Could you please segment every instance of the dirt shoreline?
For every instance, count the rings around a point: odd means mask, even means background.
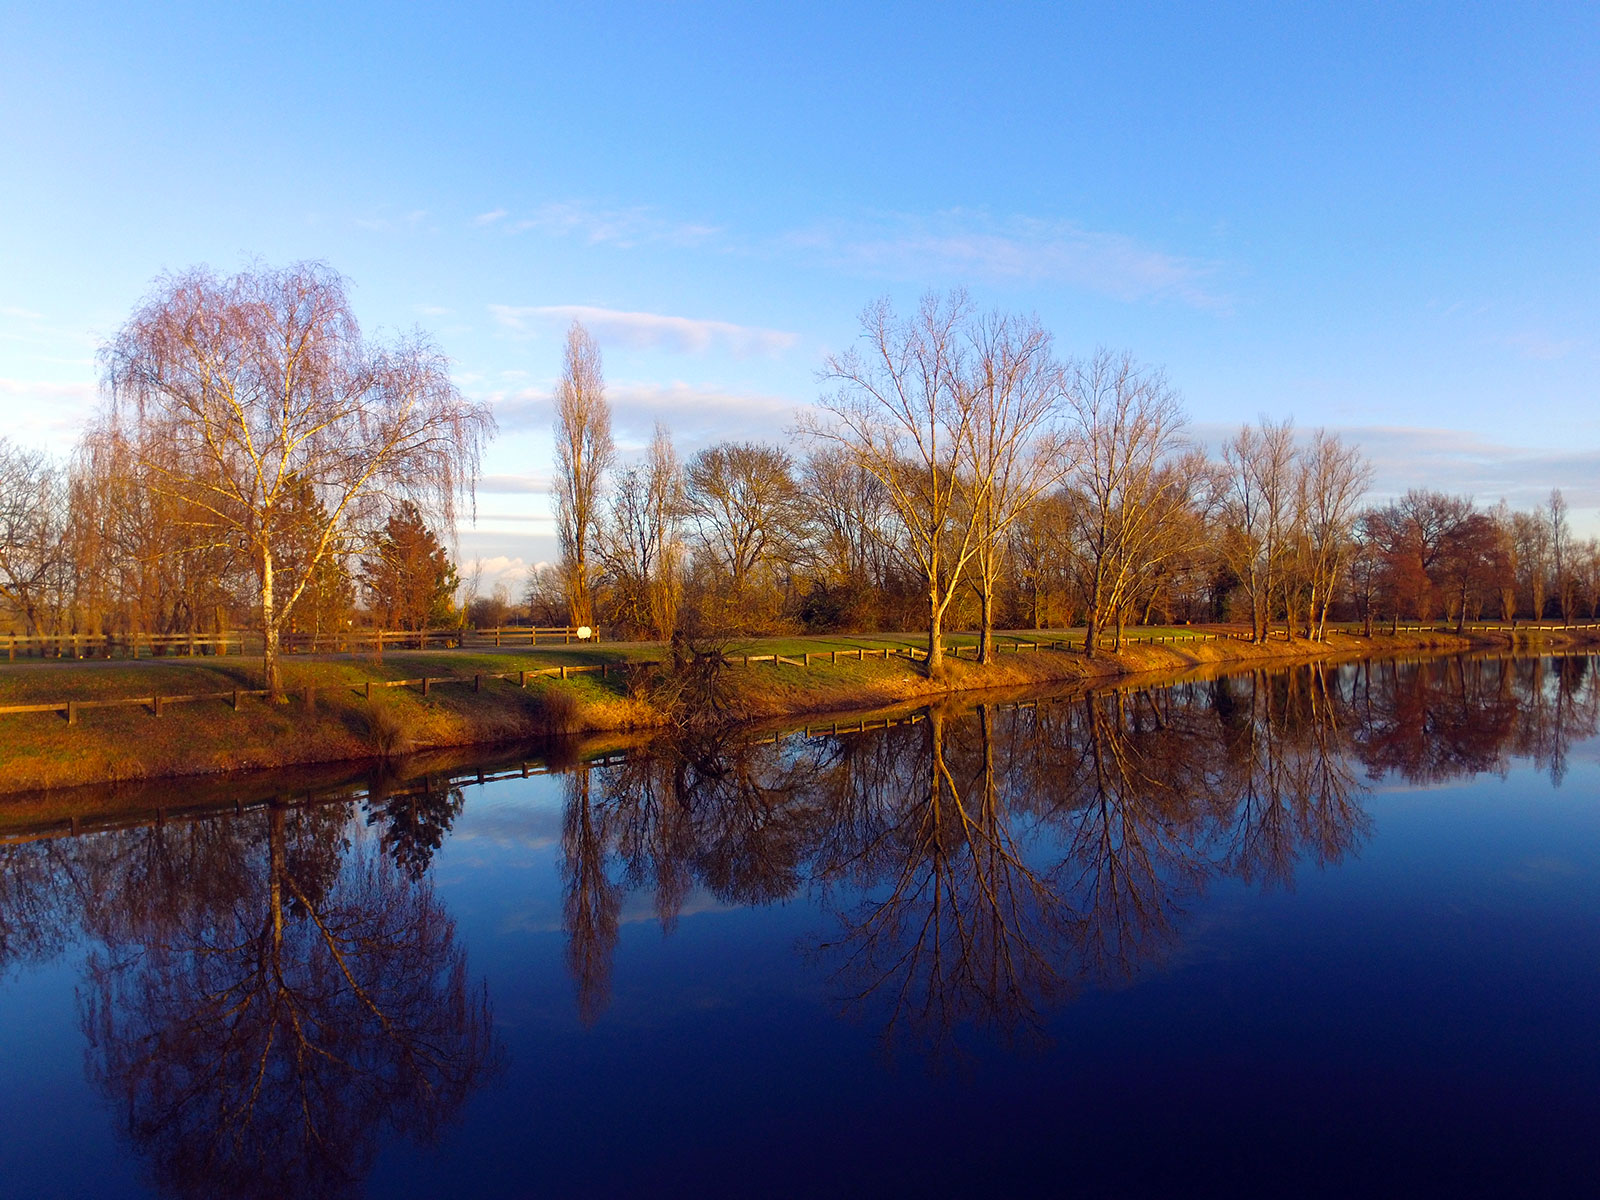
[[[1228,637],[1202,642],[1130,646],[1089,659],[1077,651],[1006,651],[990,666],[949,658],[939,679],[904,658],[796,667],[763,663],[728,671],[725,720],[742,723],[881,709],[972,692],[1074,682],[1092,685],[1141,676],[1170,676],[1209,666],[1228,668],[1484,650],[1535,652],[1595,645],[1597,639],[1556,635],[1530,643],[1496,634],[1425,632],[1379,633],[1372,637],[1333,631],[1326,642],[1273,640],[1259,645]],[[224,702],[195,704],[156,719],[145,710],[103,710],[73,726],[52,714],[4,717],[0,731],[0,802],[8,794],[99,784],[226,775],[235,772],[376,761],[382,733],[373,706],[353,689],[342,689],[307,706],[299,700],[277,707],[258,702],[235,714]],[[667,713],[587,677],[533,687],[440,688],[427,698],[397,689],[377,705],[400,742],[420,752],[506,745],[546,737],[556,730],[575,735],[603,735],[668,727]]]

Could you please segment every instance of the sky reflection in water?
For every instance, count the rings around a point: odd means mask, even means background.
[[[520,1195],[639,1190],[745,1194],[895,1194],[913,1189],[1188,1190],[1232,1178],[1246,1191],[1533,1191],[1581,1181],[1600,1164],[1591,1133],[1600,1114],[1600,772],[1595,661],[1572,657],[1310,667],[966,711],[934,708],[892,728],[771,742],[673,743],[610,765],[481,786],[445,777],[377,784],[363,801],[272,806],[235,815],[0,845],[0,1177],[29,1195]]]

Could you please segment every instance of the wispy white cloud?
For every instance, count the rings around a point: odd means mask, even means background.
[[[44,314],[16,306],[0,306],[0,316],[29,321],[40,321],[44,320]]]
[[[474,225],[496,225],[509,233],[540,232],[551,236],[576,238],[593,245],[608,245],[624,249],[653,244],[686,247],[706,245],[722,231],[716,226],[666,217],[647,206],[614,207],[577,202],[553,202],[540,205],[526,214],[507,220],[512,215],[501,208],[474,218]]]
[[[1567,449],[1515,446],[1473,433],[1435,429],[1375,427],[1335,431],[1360,447],[1374,466],[1373,493],[1388,499],[1412,487],[1427,487],[1467,494],[1487,506],[1504,497],[1513,507],[1528,507],[1544,501],[1552,488],[1560,487],[1573,509],[1600,509],[1600,448]]]
[[[1093,230],[1071,221],[1023,216],[996,218],[982,212],[953,210],[927,216],[894,215],[870,221],[816,226],[786,234],[779,243],[792,251],[819,256],[839,267],[876,275],[922,279],[933,275],[990,281],[1033,281],[1066,283],[1128,302],[1169,300],[1207,310],[1227,310],[1232,302],[1216,287],[1222,266],[1209,260],[1167,252],[1122,233]]]
[[[3,433],[14,441],[46,443],[54,450],[65,450],[76,437],[93,410],[99,396],[97,385],[91,381],[42,381],[0,377],[0,417],[4,418]]]
[[[447,307],[435,305],[418,304],[413,306],[415,311],[420,315],[436,317],[450,315],[453,310]]]
[[[480,494],[514,495],[521,494],[548,494],[552,485],[552,477],[548,474],[514,475],[485,475],[480,481],[477,489]]]
[[[1538,330],[1524,330],[1504,335],[1499,339],[1503,344],[1517,352],[1522,357],[1539,361],[1555,361],[1566,357],[1584,345],[1581,338],[1560,338]]]
[[[404,233],[417,231],[428,217],[427,210],[414,210],[397,216],[378,216],[362,218],[355,218],[353,222],[356,227],[367,231],[385,233]]]
[[[837,269],[865,275],[926,281],[935,274],[956,280],[1057,282],[1079,287],[1131,303],[1169,301],[1214,311],[1229,311],[1232,302],[1220,285],[1224,264],[1201,257],[1169,252],[1125,233],[1093,229],[1068,219],[1022,215],[999,217],[977,210],[955,209],[929,214],[888,214],[818,224],[773,235],[731,231],[715,224],[675,219],[647,206],[607,206],[578,202],[551,202],[518,216],[498,207],[473,219],[474,225],[493,226],[509,234],[533,231],[621,248],[660,244],[682,247],[708,247],[724,253],[818,259]]]
[[[1589,526],[1588,532],[1600,533],[1600,448],[1568,449],[1516,446],[1476,433],[1446,429],[1375,426],[1330,426],[1328,430],[1360,449],[1374,470],[1370,493],[1374,501],[1385,502],[1412,488],[1428,488],[1469,496],[1486,507],[1504,499],[1515,508],[1528,508],[1546,501],[1552,488],[1560,487],[1579,522]],[[1224,441],[1238,432],[1239,424],[1198,423],[1190,431],[1214,454]],[[1309,438],[1310,428],[1297,431]]]
[[[527,524],[547,526],[553,529],[555,521],[553,514],[543,513],[510,513],[483,510],[477,513],[473,523],[474,527],[480,532],[498,525],[507,524],[515,526]]]
[[[676,382],[612,383],[606,391],[612,412],[613,427],[624,454],[647,444],[657,421],[668,426],[685,452],[723,439],[771,440],[796,423],[797,413],[805,406],[787,398]],[[550,392],[531,388],[508,393],[491,393],[488,397],[503,433],[548,429],[555,415]],[[541,480],[539,476],[499,477],[514,480]],[[543,478],[546,491],[550,480]]]
[[[499,325],[522,335],[540,328],[562,328],[574,320],[582,322],[601,342],[637,348],[660,349],[685,353],[702,353],[719,348],[737,355],[777,355],[797,344],[798,334],[726,322],[579,305],[523,307],[491,305],[489,310]]]
[[[24,380],[0,377],[0,395],[92,401],[97,394],[96,385],[91,382],[57,382]]]

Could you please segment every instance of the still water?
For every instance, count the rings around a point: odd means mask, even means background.
[[[524,778],[523,768],[386,780],[268,803],[211,797],[213,814],[10,833],[0,856],[0,1194],[39,1197],[1069,1194],[1573,1194],[1593,1187],[1600,1164],[1600,684],[1593,656],[1317,666],[903,715],[888,727],[670,744]]]

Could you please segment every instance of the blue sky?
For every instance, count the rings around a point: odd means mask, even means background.
[[[21,4],[0,18],[0,429],[64,451],[95,400],[95,352],[163,269],[319,258],[347,274],[364,328],[427,328],[452,358],[462,390],[494,402],[502,428],[461,554],[486,558],[489,577],[550,556],[548,398],[566,320],[581,314],[601,340],[624,448],[666,420],[687,452],[723,436],[784,439],[826,353],[850,342],[862,304],[884,293],[909,306],[924,289],[966,285],[982,305],[1037,312],[1069,354],[1108,344],[1165,366],[1204,440],[1264,413],[1346,432],[1369,450],[1380,493],[1417,483],[1527,505],[1561,485],[1586,533],[1600,531],[1600,424],[1593,395],[1600,350],[1600,7],[1572,5],[1103,6],[839,5],[261,6]]]

